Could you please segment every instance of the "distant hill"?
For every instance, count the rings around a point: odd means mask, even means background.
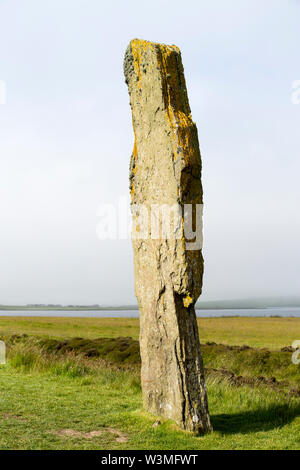
[[[300,297],[264,297],[262,298],[236,299],[228,300],[205,301],[199,300],[196,304],[196,309],[237,309],[241,308],[245,309],[250,308],[248,309],[275,307],[300,307]]]
[[[259,298],[239,299],[223,300],[203,301],[200,299],[196,304],[196,309],[210,310],[227,309],[253,309],[257,308],[259,309],[271,307],[300,307],[300,297],[296,296],[294,297],[265,297]],[[11,306],[5,305],[0,305],[0,310],[29,310],[40,311],[45,310],[80,311],[97,310],[101,311],[110,310],[138,310],[138,305],[118,305],[112,306],[90,305],[70,305],[66,306],[55,304],[29,304],[27,305],[15,305]]]

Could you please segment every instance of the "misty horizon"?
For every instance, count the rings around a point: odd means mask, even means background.
[[[289,297],[269,297],[230,299],[212,299],[204,300],[200,297],[196,303],[195,308],[202,306],[212,308],[254,308],[258,307],[262,308],[267,307],[300,307],[300,296],[293,296]],[[7,305],[7,304],[0,303],[0,307],[24,307],[29,308],[50,307],[54,309],[57,308],[69,308],[76,307],[93,309],[91,308],[112,309],[138,309],[138,304],[121,304],[80,304],[72,303],[68,304],[48,303],[30,303],[22,305],[18,304]]]
[[[2,219],[0,238],[0,300],[4,305],[23,305],[31,303],[129,305],[136,304],[133,286],[133,256],[130,239],[101,240],[97,237],[98,211],[102,204],[117,204],[120,197],[128,197],[129,161],[133,146],[133,133],[127,92],[122,69],[125,50],[130,40],[135,37],[180,46],[193,120],[197,124],[203,167],[202,180],[204,191],[204,235],[203,252],[205,267],[201,301],[208,301],[266,297],[295,297],[300,288],[300,221],[298,207],[300,196],[299,126],[300,106],[293,98],[294,85],[300,78],[298,58],[300,3],[293,1],[283,3],[278,0],[262,2],[246,0],[238,4],[233,1],[189,2],[189,8],[182,8],[182,2],[174,1],[171,9],[161,8],[161,3],[155,0],[145,14],[136,1],[120,4],[116,15],[115,6],[92,0],[85,5],[79,0],[45,3],[29,0],[25,4],[12,2],[0,2],[0,37],[4,46],[1,53],[0,82],[5,85],[5,97],[0,104],[0,208]],[[178,28],[179,15],[182,27]]]

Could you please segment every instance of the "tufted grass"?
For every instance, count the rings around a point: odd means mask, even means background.
[[[198,318],[200,338],[202,343],[213,341],[217,343],[233,345],[247,345],[260,348],[277,349],[291,345],[294,340],[300,339],[300,318],[271,318],[229,317],[231,318]],[[58,317],[8,317],[0,315],[0,334],[6,335],[17,334],[43,335],[56,338],[82,337],[88,339],[103,337],[111,338],[122,337],[131,337],[138,340],[139,332],[139,318],[80,318]],[[233,312],[238,315],[238,310]]]
[[[160,426],[152,427],[157,418],[142,411],[142,402],[137,344],[130,336],[135,337],[138,330],[134,320],[115,319],[93,319],[84,325],[87,319],[15,319],[3,323],[0,318],[0,335],[8,342],[8,362],[0,367],[0,449],[154,449],[158,450],[245,449],[300,449],[300,399],[297,394],[289,393],[291,389],[300,386],[299,366],[291,364],[289,351],[278,351],[281,347],[289,345],[289,334],[296,338],[298,321],[280,323],[277,319],[267,319],[267,328],[252,333],[254,322],[234,320],[243,341],[237,341],[238,332],[233,330],[230,342],[228,332],[233,319],[213,319],[202,326],[206,329],[206,340],[224,343],[202,345],[206,370],[210,412],[214,429],[212,434],[200,437],[182,431],[170,421],[162,420]],[[246,344],[254,348],[231,348],[224,344]],[[83,437],[92,431],[99,433],[90,438]],[[271,338],[271,330],[274,336],[273,348],[269,349]],[[21,333],[30,335],[19,337],[9,335]],[[288,324],[293,327],[290,333],[286,329]],[[282,381],[287,382],[281,387],[276,384]],[[213,336],[212,325],[217,325]],[[234,381],[228,372],[234,373]],[[257,379],[262,375],[265,382]]]

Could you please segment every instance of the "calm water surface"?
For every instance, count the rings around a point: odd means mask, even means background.
[[[96,310],[82,311],[71,310],[67,311],[53,310],[42,311],[32,310],[0,310],[0,316],[24,316],[45,317],[76,317],[78,318],[83,317],[99,318],[108,317],[131,318],[135,318],[139,317],[139,310]],[[257,317],[268,317],[272,316],[289,317],[300,317],[300,307],[289,307],[285,308],[281,307],[268,307],[270,308],[258,309],[226,309],[210,310],[202,309],[196,311],[198,317],[225,317],[234,316]]]

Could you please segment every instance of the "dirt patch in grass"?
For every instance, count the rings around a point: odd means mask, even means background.
[[[274,376],[270,378],[262,376],[244,376],[238,375],[240,376],[235,375],[232,371],[225,369],[218,369],[206,368],[205,373],[212,379],[223,381],[225,380],[230,384],[236,386],[242,386],[247,385],[253,387],[259,385],[263,385],[274,388],[282,387],[287,385],[286,381],[278,382]]]
[[[219,383],[226,382],[231,385],[236,387],[247,386],[254,388],[259,386],[263,386],[276,391],[281,392],[290,397],[300,397],[300,387],[291,387],[288,381],[278,381],[275,377],[253,376],[249,376],[235,375],[232,371],[225,369],[219,369],[205,368],[205,372],[207,377],[211,381]]]
[[[51,433],[61,437],[69,438],[92,439],[96,438],[106,433],[109,433],[115,436],[115,441],[120,443],[124,443],[128,441],[128,436],[119,430],[114,428],[104,428],[101,430],[95,430],[87,432],[82,432],[77,430],[69,429],[65,429],[57,431],[51,431]]]
[[[15,420],[26,421],[26,420],[22,415],[10,413],[11,412],[5,412],[1,414],[2,419],[7,420],[11,419]]]
[[[202,345],[202,352],[205,367],[209,369],[227,370],[234,374],[233,382],[237,382],[236,376],[243,376],[250,377],[250,382],[254,379],[255,384],[265,384],[273,386],[276,381],[280,381],[282,385],[286,384],[298,388],[300,385],[300,367],[292,363],[292,355],[290,349],[286,348],[276,351],[271,351],[265,348],[253,348],[249,346],[231,346],[213,343],[207,343]]]

